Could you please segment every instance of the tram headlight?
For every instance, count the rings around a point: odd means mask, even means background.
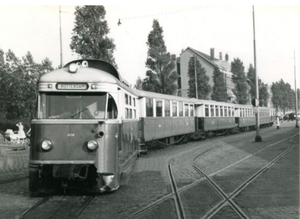
[[[76,73],[78,68],[78,65],[74,63],[73,63],[69,65],[69,72],[72,73]]]
[[[50,150],[52,148],[53,144],[50,140],[44,140],[41,145],[42,148],[46,151]]]
[[[92,151],[96,149],[97,149],[98,145],[98,142],[95,140],[92,140],[88,141],[87,145],[88,149]]]

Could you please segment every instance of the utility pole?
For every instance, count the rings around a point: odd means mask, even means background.
[[[194,65],[195,79],[195,86],[196,92],[195,90],[196,99],[198,99],[198,92],[197,77],[196,62],[197,60],[195,54],[194,57]]]
[[[256,98],[255,96],[256,101],[254,102],[259,102],[259,93],[258,82],[258,78],[256,62],[256,50],[255,33],[255,22],[254,9],[254,5],[253,8],[253,37],[254,55],[254,63],[255,75],[256,93],[255,91]],[[259,111],[259,103],[257,107],[258,109],[256,115],[256,133],[255,142],[261,142],[262,140],[261,136],[260,135]]]
[[[295,97],[296,101],[295,99],[296,104],[295,108],[296,122],[296,126],[294,127],[299,128],[298,123],[298,107],[297,92],[296,77],[296,68],[295,53],[295,49],[294,51],[294,73],[295,89]]]
[[[62,47],[62,38],[61,23],[61,8],[59,5],[59,23],[60,37],[60,65],[62,69],[63,66],[63,62]]]

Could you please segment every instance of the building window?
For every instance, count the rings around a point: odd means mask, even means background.
[[[153,99],[151,98],[146,98],[146,116],[149,117],[153,117]]]
[[[172,100],[172,115],[173,117],[177,117],[177,102],[173,102]]]
[[[137,99],[133,98],[133,102],[134,108],[136,105],[136,100]]]
[[[128,105],[128,96],[129,95],[125,94],[125,104]]]
[[[156,117],[162,117],[162,101],[156,101]]]
[[[125,118],[128,119],[129,117],[129,113],[130,115],[129,110],[128,108],[127,108],[125,108]]]
[[[169,100],[165,100],[165,117],[170,117],[170,101]]]
[[[131,105],[132,101],[132,97],[130,95],[129,97],[129,105]]]

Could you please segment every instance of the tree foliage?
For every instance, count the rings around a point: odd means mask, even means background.
[[[262,106],[267,107],[268,105],[269,96],[268,89],[268,84],[265,84],[259,79],[259,106]]]
[[[279,82],[272,83],[271,90],[273,95],[272,96],[272,100],[274,107],[279,110],[279,109],[285,112],[285,111],[290,110],[295,108],[295,94],[294,90],[292,90],[291,86],[289,83],[285,83],[282,78]]]
[[[205,68],[203,68],[200,62],[196,58],[196,63],[197,81],[198,99],[209,99],[209,94],[211,91],[211,87],[208,82],[209,82],[209,76],[206,75],[206,71]],[[188,96],[196,98],[195,73],[195,58],[193,57],[191,57],[189,61],[188,72],[189,81],[188,82],[189,85]]]
[[[75,26],[73,30],[70,47],[73,51],[79,54],[84,58],[89,58],[100,59],[108,62],[117,67],[113,53],[115,49],[115,45],[112,39],[107,36],[110,30],[109,30],[107,22],[105,19],[106,12],[104,6],[77,6],[75,9]]]
[[[263,83],[261,79],[258,79],[259,93],[259,106],[263,106],[267,107],[268,105],[269,95],[268,88],[268,84]],[[256,98],[256,83],[255,68],[250,63],[247,74],[248,83],[250,87],[250,91],[251,99]]]
[[[226,84],[225,80],[224,75],[220,70],[220,69],[216,67],[214,68],[213,77],[213,83],[214,81],[212,96],[211,94],[211,99],[214,100],[218,101],[227,102],[228,97]]]
[[[135,83],[134,88],[138,90],[142,90],[142,83],[143,83],[142,79],[138,76],[137,80],[136,81],[136,85]]]
[[[244,70],[243,62],[238,58],[236,58],[231,64],[231,72],[233,73],[232,80],[235,85],[235,88],[233,89],[234,95],[235,93],[237,103],[240,104],[247,104],[248,100],[248,90],[247,79]]]
[[[253,64],[250,64],[248,69],[247,76],[248,82],[250,87],[250,91],[249,92],[251,96],[251,99],[255,98],[256,94],[255,95],[256,90],[255,92],[256,88],[256,83],[255,70],[253,66],[251,65]]]
[[[6,54],[0,48],[0,103],[0,113],[1,111],[5,121],[12,120],[19,120],[27,123],[34,117],[35,111],[36,100],[37,92],[37,87],[36,83],[42,75],[48,72],[53,70],[52,64],[50,60],[46,57],[42,62],[42,64],[37,64],[34,60],[32,55],[29,51],[22,59],[18,59],[10,49]]]
[[[153,20],[153,28],[149,34],[147,43],[148,49],[146,64],[146,66],[148,69],[146,73],[147,77],[143,81],[142,86],[143,90],[151,91],[166,94],[175,94],[177,89],[176,83],[178,76],[175,70],[176,56],[169,53],[167,51],[163,37],[163,29],[159,24],[158,20]]]

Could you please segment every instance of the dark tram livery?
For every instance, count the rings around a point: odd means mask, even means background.
[[[218,102],[210,100],[199,100],[130,89],[113,66],[103,61],[97,60],[77,60],[69,63],[61,69],[48,73],[41,77],[38,86],[37,118],[32,121],[31,130],[31,142],[29,167],[29,188],[31,195],[37,195],[48,191],[51,186],[60,186],[67,188],[79,182],[84,183],[97,191],[104,192],[115,191],[120,185],[121,174],[125,172],[130,168],[141,151],[154,141],[160,141],[167,144],[174,143],[182,139],[191,139],[205,138],[209,133],[220,134],[237,132],[243,130],[255,129],[255,119],[252,106]],[[273,124],[275,120],[275,111],[271,108],[259,108],[261,126],[268,126]]]

